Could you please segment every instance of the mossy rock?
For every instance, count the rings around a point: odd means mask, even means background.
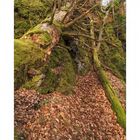
[[[79,38],[79,40],[78,41],[73,38],[69,37],[63,37],[64,39],[63,43],[66,45],[71,56],[74,67],[76,74],[83,75],[85,75],[92,67],[92,58],[91,51],[83,44],[88,40],[83,39],[83,37]]]
[[[34,76],[31,80],[27,81],[22,87],[28,89],[36,89],[37,91],[37,89],[40,85],[44,75],[42,74]]]
[[[45,72],[45,76],[46,76],[39,89],[40,92],[43,93],[47,93],[55,91],[55,90],[63,93],[71,91],[75,82],[76,75],[75,74],[71,57],[68,51],[64,48],[60,48],[56,47],[57,48],[54,48],[50,57],[48,65],[44,67],[43,72]]]
[[[32,69],[30,68],[38,69],[44,64],[44,60],[43,60],[45,55],[44,50],[40,48],[36,45],[30,41],[28,40],[23,40],[25,41],[16,39],[14,41],[14,65],[15,81],[15,88],[17,88],[19,87],[27,81],[29,80],[28,74],[28,70]]]
[[[39,23],[45,18],[46,18],[46,14],[47,15],[52,4],[52,0],[46,0],[48,1],[44,0],[15,0],[14,3],[14,14],[15,22],[14,26],[15,30],[14,29],[15,33],[15,38],[19,38],[20,37],[31,28],[38,24]]]
[[[46,32],[42,33],[34,33],[26,35],[24,35],[23,40],[25,38],[32,41],[33,43],[38,44],[38,46],[44,49],[45,49],[51,44],[52,40],[51,36]]]
[[[40,93],[45,94],[50,93],[54,91],[58,91],[64,93],[72,93],[73,87],[74,83],[75,85],[75,80],[76,76],[73,65],[71,57],[68,51],[64,48],[60,48],[56,47],[57,48],[54,48],[47,64],[43,66],[41,70],[44,76],[42,80],[40,77],[40,75],[36,76],[29,81],[25,83],[23,87],[30,89],[35,89]]]

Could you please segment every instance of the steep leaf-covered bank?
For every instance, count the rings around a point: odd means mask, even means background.
[[[23,0],[15,0],[15,51],[15,61],[14,65],[15,79],[15,91],[24,88],[28,91],[35,90],[37,93],[49,96],[48,93],[58,92],[70,96],[75,94],[76,77],[80,75],[85,76],[90,71],[97,74],[100,82],[90,85],[95,88],[96,85],[103,86],[107,98],[111,104],[112,109],[117,116],[116,121],[125,129],[126,122],[124,105],[121,104],[120,95],[112,85],[106,71],[113,73],[121,82],[124,87],[125,85],[125,72],[126,74],[125,65],[126,65],[125,58],[125,52],[126,48],[125,43],[125,2],[117,0],[115,2],[111,2],[104,8],[100,3],[100,1],[92,0],[83,1],[79,0],[72,1],[66,0],[46,0],[48,1],[40,0],[31,1]],[[87,91],[85,96],[88,96]]]

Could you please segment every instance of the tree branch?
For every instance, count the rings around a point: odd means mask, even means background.
[[[51,18],[49,24],[52,24],[54,19],[54,17],[56,10],[56,0],[54,0],[53,6],[54,4],[53,9],[53,10]]]
[[[76,6],[77,0],[74,0],[74,2],[72,2],[70,6],[68,11],[64,17],[62,21],[62,23],[64,23],[66,18],[72,13],[74,9],[77,5]]]
[[[95,40],[95,38],[94,38],[89,35],[84,34],[80,33],[68,32],[63,32],[62,35],[67,36],[80,36],[91,39],[91,40]],[[102,41],[104,40],[99,40]]]
[[[93,6],[88,10],[81,15],[76,18],[68,23],[64,25],[64,28],[67,28],[73,25],[74,23],[75,25],[75,21],[76,22],[84,17],[96,7],[98,5],[95,5]]]
[[[104,27],[106,23],[106,21],[108,17],[108,15],[110,11],[111,7],[109,7],[109,8],[106,12],[105,17],[103,19],[103,23],[100,29],[99,34],[97,47],[98,51],[101,45],[100,39],[101,41],[102,39],[102,38]]]

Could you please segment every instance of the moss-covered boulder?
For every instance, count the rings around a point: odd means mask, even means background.
[[[59,48],[55,47],[53,51],[51,57],[50,55],[50,60],[48,64],[44,69],[43,71],[45,72],[46,77],[41,86],[39,90],[42,93],[46,93],[51,92],[55,90],[62,92],[71,91],[73,86],[75,82],[75,77],[76,77],[72,62],[72,60],[68,51],[64,48]]]
[[[55,47],[57,48],[54,48],[47,64],[43,66],[42,71],[43,75],[40,75],[36,76],[31,80],[24,84],[26,85],[22,86],[26,88],[32,89],[32,88],[37,90],[41,93],[46,94],[55,91],[59,91],[63,93],[69,92],[70,93],[72,91],[76,76],[75,73],[71,57],[67,49],[63,48],[59,48],[59,46]]]
[[[23,40],[15,39],[14,42],[14,65],[15,81],[15,89],[19,88],[19,87],[30,79],[28,72],[32,69],[39,69],[44,63],[44,58],[45,54],[43,49],[39,48],[39,47],[29,40]]]

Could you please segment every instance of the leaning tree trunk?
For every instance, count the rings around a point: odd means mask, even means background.
[[[106,92],[106,95],[110,102],[112,106],[113,111],[116,113],[118,123],[125,129],[126,127],[126,115],[124,110],[117,96],[116,92],[111,85],[109,81],[105,72],[102,67],[98,57],[98,52],[97,48],[94,48],[93,50],[93,54],[94,62],[97,72],[98,75],[104,88]]]
[[[102,37],[105,23],[106,23],[106,20],[108,16],[109,10],[106,12],[106,14],[103,20],[103,24],[101,28],[100,27],[98,42],[96,46],[94,41],[92,41],[92,48],[93,52],[92,52],[94,64],[98,75],[103,87],[104,87],[106,95],[112,106],[113,111],[116,113],[118,123],[125,129],[126,129],[126,115],[124,109],[121,104],[116,93],[116,92],[111,85],[107,77],[106,73],[102,67],[101,63],[98,56],[98,52],[100,48],[101,44]],[[92,38],[94,38],[94,24],[92,16],[90,15],[91,22],[90,23],[90,33]]]

